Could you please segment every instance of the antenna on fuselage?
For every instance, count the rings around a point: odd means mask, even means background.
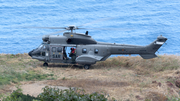
[[[88,31],[86,31],[85,35],[88,35]]]

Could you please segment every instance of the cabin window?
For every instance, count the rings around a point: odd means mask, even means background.
[[[94,49],[94,53],[98,54],[96,53],[98,53],[98,49]]]
[[[56,52],[56,47],[52,47],[52,52]]]
[[[84,47],[82,50],[82,53],[86,53],[87,51],[86,47],[85,49]]]
[[[60,47],[58,47],[57,50],[57,52],[62,52],[62,48]]]

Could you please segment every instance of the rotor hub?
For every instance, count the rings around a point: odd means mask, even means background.
[[[75,25],[71,25],[66,28],[68,30],[73,30],[78,29]]]
[[[71,30],[71,33],[73,33],[73,29],[74,30],[79,28],[74,25],[71,25],[67,27],[66,30]]]

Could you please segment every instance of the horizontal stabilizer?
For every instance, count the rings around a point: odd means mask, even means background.
[[[155,54],[140,54],[140,56],[144,59],[149,59],[157,57],[157,55]]]

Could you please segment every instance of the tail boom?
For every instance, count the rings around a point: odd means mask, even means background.
[[[138,54],[144,59],[149,59],[157,57],[158,56],[154,53],[166,42],[167,38],[166,38],[161,35],[162,36],[158,36],[157,39],[150,44],[146,46],[142,46],[128,45],[115,45],[117,44],[109,46],[110,48],[111,46],[111,54]]]

